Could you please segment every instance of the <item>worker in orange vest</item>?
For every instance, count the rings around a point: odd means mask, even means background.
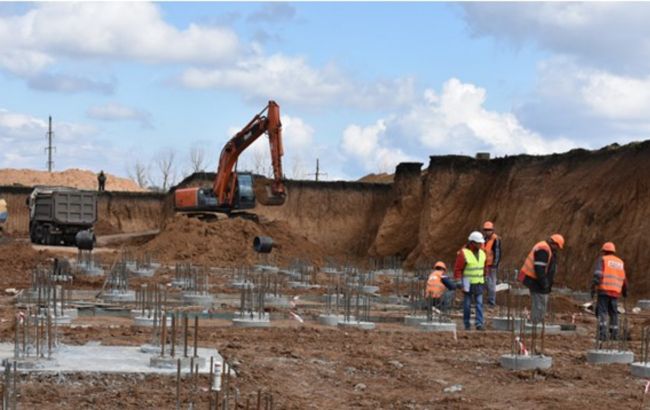
[[[538,242],[529,253],[518,275],[518,280],[530,289],[531,303],[531,320],[533,324],[540,323],[543,319],[546,312],[548,301],[548,297],[551,291],[557,266],[557,253],[564,248],[564,239],[562,235],[558,234],[553,234],[545,241]]]
[[[494,230],[494,224],[490,221],[484,221],[482,232],[485,240],[484,249],[486,253],[486,278],[488,294],[488,306],[496,306],[496,286],[497,282],[498,268],[501,258],[501,240]]]
[[[429,275],[426,286],[426,291],[425,296],[432,299],[432,306],[433,306],[442,311],[448,310],[451,304],[451,300],[453,297],[453,292],[448,292],[448,290],[453,291],[456,287],[454,282],[447,274],[447,268],[444,262],[439,261],[434,264],[432,272]]]
[[[601,248],[601,254],[596,263],[592,284],[592,299],[596,291],[598,296],[597,301],[596,314],[599,324],[599,340],[607,340],[607,319],[609,315],[609,335],[612,340],[618,339],[618,316],[617,301],[620,296],[627,297],[627,282],[623,260],[615,255],[616,251],[615,245],[611,242],[605,242]]]

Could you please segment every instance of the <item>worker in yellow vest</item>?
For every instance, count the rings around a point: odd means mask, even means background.
[[[484,221],[482,232],[484,236],[485,243],[483,248],[486,253],[486,276],[488,300],[488,306],[496,306],[496,289],[498,272],[498,268],[501,258],[501,238],[495,233],[494,224],[490,221]]]
[[[545,241],[538,242],[529,253],[518,275],[518,280],[530,289],[531,303],[531,321],[534,324],[541,323],[546,313],[548,301],[548,297],[551,291],[557,266],[557,253],[564,248],[564,239],[562,235],[558,234],[553,234]]]
[[[454,275],[458,285],[462,286],[464,296],[463,301],[463,318],[465,330],[469,330],[470,326],[471,306],[473,302],[476,304],[476,330],[483,330],[483,288],[485,281],[485,274],[486,254],[482,247],[485,241],[481,232],[475,231],[469,235],[467,244],[458,252],[454,268]]]
[[[427,280],[425,297],[432,299],[431,300],[432,305],[441,311],[445,311],[449,309],[453,295],[453,291],[455,288],[455,283],[447,274],[447,268],[445,262],[439,261],[434,264],[433,269]]]
[[[599,324],[599,332],[598,336],[600,340],[607,340],[607,319],[609,315],[609,335],[612,341],[618,339],[618,312],[617,301],[620,296],[627,297],[627,282],[623,260],[615,255],[616,251],[614,243],[610,242],[605,242],[601,248],[601,255],[597,260],[594,272],[592,284],[592,299],[596,291],[598,296],[597,300],[596,313]]]

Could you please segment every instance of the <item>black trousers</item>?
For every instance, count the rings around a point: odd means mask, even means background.
[[[598,294],[596,313],[599,324],[599,336],[600,340],[608,340],[607,329],[609,327],[609,338],[615,341],[618,337],[618,319],[617,298],[602,294]],[[609,316],[609,326],[607,322]]]

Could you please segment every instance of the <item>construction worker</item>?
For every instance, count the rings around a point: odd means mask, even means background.
[[[482,247],[485,241],[481,232],[475,231],[469,235],[467,243],[457,254],[454,270],[454,275],[457,282],[456,287],[462,287],[464,296],[463,301],[463,318],[465,330],[470,330],[471,305],[474,300],[476,304],[476,330],[483,330],[483,290],[486,258],[486,254]]]
[[[432,272],[428,276],[425,296],[432,299],[432,305],[441,311],[445,311],[449,309],[453,295],[453,291],[456,287],[454,282],[447,274],[447,269],[445,263],[441,261],[437,261],[434,265]]]
[[[101,170],[97,178],[98,180],[98,191],[101,192],[105,191],[106,176],[103,170]]]
[[[612,341],[618,339],[618,318],[617,301],[620,296],[627,297],[627,282],[623,260],[615,255],[616,251],[615,246],[612,242],[605,242],[601,248],[601,255],[597,260],[594,272],[592,284],[592,299],[597,291],[596,317],[598,317],[599,327],[598,336],[600,340],[607,340],[607,318],[609,315],[609,334]]]
[[[551,291],[557,264],[557,254],[559,250],[563,249],[565,241],[562,235],[558,234],[553,234],[545,241],[537,242],[528,255],[518,275],[518,280],[529,288],[531,297],[531,320],[534,325],[541,322],[545,316],[548,302],[548,297]]]
[[[501,240],[494,230],[494,224],[490,221],[484,221],[482,232],[485,240],[484,249],[486,253],[486,279],[488,291],[488,306],[496,306],[496,288],[498,272],[498,268],[501,258]]]
[[[5,223],[8,218],[8,214],[6,201],[4,199],[0,198],[0,232],[2,232],[3,228],[3,224]]]

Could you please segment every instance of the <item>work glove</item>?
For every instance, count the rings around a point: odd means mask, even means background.
[[[455,282],[455,288],[457,289],[461,289],[461,291],[463,287],[462,280],[459,280]]]

